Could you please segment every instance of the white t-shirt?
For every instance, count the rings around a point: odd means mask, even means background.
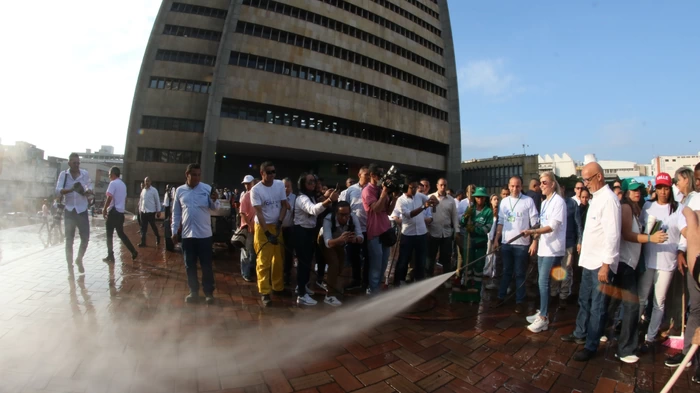
[[[625,263],[633,269],[636,269],[640,258],[642,244],[628,241],[624,240],[624,238],[621,238],[620,245],[620,257],[619,262]],[[632,220],[632,232],[637,233],[642,233],[639,219],[633,215]]]
[[[280,218],[281,208],[281,202],[287,200],[284,182],[280,180],[274,180],[273,184],[269,187],[260,182],[251,189],[251,200],[253,207],[262,206],[263,215],[267,224],[276,224]],[[255,222],[259,224],[259,220],[256,214]]]
[[[405,194],[398,198],[395,209],[399,211],[402,222],[402,234],[408,236],[426,235],[427,231],[427,227],[425,221],[425,217],[430,217],[429,212],[432,209],[426,209],[420,214],[410,218],[410,212],[423,206],[428,199],[426,195],[419,193],[409,199]]]
[[[541,235],[538,246],[538,256],[547,257],[555,257],[564,256],[566,252],[567,209],[563,198],[556,193],[542,202],[540,212],[540,223],[541,227],[552,227],[552,232]]]
[[[521,193],[518,197],[508,196],[501,201],[499,209],[498,225],[502,225],[502,242],[505,243],[516,237],[523,231],[529,229],[538,223],[539,215],[534,203],[533,199]],[[531,243],[530,236],[524,236],[510,244],[514,245],[527,246]]]
[[[112,196],[112,200],[108,209],[109,212],[113,209],[120,213],[124,213],[126,199],[127,193],[126,186],[121,179],[117,178],[117,179],[111,181],[106,192],[107,196]]]
[[[661,205],[656,202],[647,201],[644,206],[641,215],[641,221],[645,226],[650,215],[656,217],[657,221],[662,221],[661,230],[665,231],[668,235],[668,239],[663,243],[658,244],[654,243],[648,243],[644,244],[644,256],[646,267],[663,271],[674,271],[677,267],[677,252],[679,248],[680,238],[680,231],[686,227],[686,220],[682,213],[682,205],[674,212],[670,215],[670,204]]]

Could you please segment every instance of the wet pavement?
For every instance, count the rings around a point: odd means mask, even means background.
[[[556,311],[548,332],[530,334],[523,316],[515,316],[512,303],[495,309],[448,301],[449,291],[442,287],[399,316],[321,350],[312,350],[278,363],[276,355],[250,369],[240,351],[242,344],[251,355],[268,335],[284,335],[285,329],[302,320],[313,320],[342,310],[323,305],[321,294],[314,297],[321,302],[314,308],[297,308],[291,296],[273,296],[273,306],[262,309],[256,286],[241,279],[235,256],[220,248],[215,255],[216,304],[185,305],[186,279],[181,254],[166,252],[162,244],[157,248],[149,228],[149,247],[140,249],[136,262],[122,246],[114,265],[101,262],[106,253],[103,220],[97,218],[92,223],[90,244],[85,259],[86,274],[68,272],[60,239],[37,233],[39,224],[0,231],[0,357],[0,392],[144,392],[329,393],[352,391],[364,393],[419,392],[460,393],[465,392],[658,392],[673,371],[663,365],[664,358],[673,351],[659,346],[655,354],[645,355],[637,365],[626,365],[614,359],[616,340],[601,345],[595,359],[584,364],[570,359],[580,346],[561,342],[560,336],[572,332],[577,306]],[[699,391],[685,371],[674,391]],[[303,334],[313,337],[319,330],[336,328],[318,323]],[[125,231],[136,245],[136,225],[130,222]],[[348,295],[343,298],[349,304],[365,302],[365,297]],[[296,331],[288,340],[299,340]]]

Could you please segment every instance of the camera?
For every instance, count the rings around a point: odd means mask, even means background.
[[[76,192],[80,194],[80,195],[84,195],[85,193],[85,189],[80,182],[75,182],[73,185],[72,189]]]
[[[386,173],[382,175],[379,181],[379,187],[385,187],[391,192],[399,191],[400,192],[406,192],[406,175],[401,174],[398,169],[393,164]]]

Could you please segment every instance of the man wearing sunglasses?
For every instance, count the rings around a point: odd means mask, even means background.
[[[581,204],[581,200],[580,197],[581,193],[584,188],[584,183],[581,181],[577,181],[574,188],[575,192],[575,196],[571,198],[579,205]]]
[[[283,250],[284,242],[281,229],[286,213],[289,208],[285,187],[283,181],[275,180],[276,170],[273,162],[267,161],[261,164],[260,169],[262,181],[251,189],[251,200],[256,212],[255,219],[254,246],[257,257],[257,271],[258,289],[262,296],[263,306],[268,306],[271,301],[271,289],[281,293],[284,289],[284,255]]]

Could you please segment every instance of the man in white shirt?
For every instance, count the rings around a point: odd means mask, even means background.
[[[262,181],[253,187],[251,191],[251,201],[256,212],[255,221],[254,245],[257,256],[257,269],[258,289],[262,296],[262,302],[265,307],[271,303],[270,291],[283,292],[284,288],[284,281],[283,277],[284,263],[283,253],[284,241],[281,229],[287,210],[290,208],[288,204],[284,184],[281,180],[275,180],[276,170],[272,162],[266,161],[259,167]]]
[[[138,254],[127,235],[123,232],[124,216],[127,193],[126,185],[120,178],[120,169],[115,166],[110,169],[109,175],[111,181],[106,192],[107,199],[106,199],[103,210],[103,215],[106,219],[107,245],[108,256],[102,260],[111,264],[115,261],[113,250],[113,234],[116,229],[118,237],[131,253],[132,259],[136,259]]]
[[[177,188],[173,202],[172,221],[171,227],[173,243],[178,243],[178,231],[182,225],[182,248],[190,293],[185,298],[186,303],[195,303],[199,301],[199,283],[197,275],[197,262],[198,258],[202,271],[202,284],[206,304],[213,304],[214,300],[213,294],[215,287],[212,265],[212,238],[211,211],[219,210],[220,204],[217,192],[209,185],[200,182],[201,176],[201,168],[199,163],[193,163],[188,165],[186,172],[186,184]]]
[[[138,247],[146,247],[146,235],[149,223],[156,237],[156,245],[160,245],[160,237],[156,226],[155,219],[156,213],[160,212],[160,198],[157,190],[151,186],[151,181],[149,177],[144,178],[144,187],[141,192],[139,203],[139,213],[141,216],[141,241],[138,245]]]
[[[427,249],[427,231],[426,218],[422,213],[425,211],[430,216],[430,208],[435,205],[435,200],[428,197],[427,195],[417,192],[419,188],[418,181],[414,179],[410,179],[407,183],[407,190],[402,196],[398,198],[395,209],[400,212],[402,222],[401,237],[399,252],[399,257],[394,278],[394,285],[398,287],[405,284],[409,261],[414,252],[416,262],[414,272],[414,278],[416,281],[424,279],[425,274],[425,265]]]
[[[518,175],[509,179],[508,187],[511,194],[500,202],[498,221],[493,247],[497,248],[502,241],[501,254],[504,270],[499,288],[498,303],[502,303],[506,296],[514,271],[516,282],[516,313],[522,313],[526,310],[524,304],[526,295],[525,281],[529,255],[528,252],[531,241],[531,236],[524,236],[507,245],[506,243],[537,224],[540,218],[533,199],[522,193],[522,180]]]
[[[78,268],[80,273],[84,273],[83,260],[89,241],[90,229],[88,216],[87,212],[88,204],[87,196],[92,194],[92,182],[87,171],[79,168],[80,164],[80,160],[77,153],[72,153],[69,157],[69,169],[60,173],[58,178],[55,192],[58,197],[63,196],[64,200],[64,223],[66,240],[65,245],[66,258],[69,270],[72,270],[73,262],[73,246],[76,228],[77,227],[80,237],[80,244],[77,257],[74,262]]]
[[[352,268],[352,282],[343,290],[348,291],[361,289],[366,290],[369,280],[369,262],[368,249],[364,241],[360,243],[351,243],[346,246],[346,256],[350,261]],[[367,220],[367,214],[363,206],[362,199],[362,190],[370,181],[369,171],[367,165],[360,168],[358,175],[358,182],[349,187],[340,194],[339,201],[345,201],[350,203],[352,213],[357,219],[359,223],[359,228],[364,240],[367,236],[366,230]]]
[[[586,361],[592,358],[596,353],[605,324],[606,312],[606,287],[610,282],[612,274],[616,273],[619,259],[619,253],[621,234],[621,207],[618,198],[606,184],[601,166],[595,162],[585,165],[582,171],[583,182],[593,194],[587,214],[579,263],[583,270],[579,293],[579,310],[576,322],[576,328],[572,335],[562,336],[560,340],[580,344],[586,343],[584,349],[574,355],[574,361]]]
[[[432,221],[429,225],[427,275],[431,278],[434,274],[434,267],[438,251],[440,256],[440,263],[443,267],[444,272],[452,271],[451,260],[453,248],[453,241],[455,237],[459,232],[459,218],[457,210],[457,205],[452,197],[447,194],[447,182],[445,178],[440,178],[437,182],[437,191],[429,196],[436,199],[440,202],[434,209],[432,213]]]
[[[284,255],[284,281],[285,285],[291,285],[291,272],[294,262],[293,243],[294,209],[290,208],[287,212],[282,224],[282,233],[285,240]],[[296,195],[293,193],[292,182],[290,178],[283,179],[288,203],[290,207],[295,205],[296,199]]]

